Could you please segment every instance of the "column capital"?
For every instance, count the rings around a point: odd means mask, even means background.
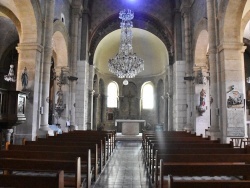
[[[94,93],[94,97],[97,98],[98,98],[102,95],[99,93]]]
[[[80,5],[72,5],[72,11],[73,15],[81,16],[80,15],[81,13],[83,9],[84,8]]]
[[[225,42],[221,44],[218,46],[218,52],[220,52],[224,50],[238,50],[242,52],[243,54],[244,50],[245,52],[246,46],[244,46],[244,43],[238,42]]]
[[[19,43],[17,47],[16,48],[19,54],[21,50],[36,50],[40,52],[42,52],[43,48],[43,46],[37,43]]]
[[[96,90],[89,90],[88,93],[89,91],[89,95],[94,95],[95,91]]]
[[[190,14],[190,10],[192,3],[193,5],[193,0],[186,0],[181,3],[180,10],[183,16],[186,16]]]

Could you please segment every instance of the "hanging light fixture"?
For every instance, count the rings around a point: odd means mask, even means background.
[[[4,75],[4,80],[10,82],[16,82],[16,78],[14,74],[14,65],[10,65],[10,67],[8,75]]]
[[[16,82],[16,76],[14,74],[14,65],[13,64],[10,64],[10,68],[8,74],[9,75],[4,75],[4,80],[8,82]],[[11,53],[12,59],[12,63],[14,62],[13,57],[13,53],[14,53],[12,49]]]
[[[134,14],[131,10],[127,9],[129,10],[124,10],[120,11],[119,16],[120,19],[122,20],[120,25],[121,31],[121,39],[118,54],[113,58],[109,59],[108,65],[109,67],[109,71],[111,72],[120,78],[125,78],[123,82],[124,86],[128,84],[128,80],[127,82],[126,78],[134,78],[137,74],[144,70],[144,60],[138,57],[137,57],[136,53],[133,53],[132,39],[133,35],[132,34],[132,30],[133,24],[131,20],[134,18]]]

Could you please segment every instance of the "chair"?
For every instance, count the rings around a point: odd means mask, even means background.
[[[236,138],[231,138],[231,140],[233,143],[234,148],[242,148],[242,143],[245,138],[241,137],[234,137]]]

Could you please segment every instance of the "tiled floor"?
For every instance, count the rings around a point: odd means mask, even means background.
[[[97,181],[93,187],[96,188],[151,188],[147,177],[147,173],[144,164],[142,160],[141,149],[141,141],[118,141],[116,145],[117,147],[108,163]]]

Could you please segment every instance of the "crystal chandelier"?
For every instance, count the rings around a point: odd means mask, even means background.
[[[121,39],[118,54],[113,58],[109,59],[108,65],[109,67],[109,71],[111,72],[120,78],[125,78],[124,82],[124,86],[125,85],[129,84],[126,78],[133,78],[139,73],[144,70],[144,63],[143,59],[139,58],[134,52],[133,54],[132,39],[133,35],[132,34],[132,30],[133,24],[131,20],[134,18],[134,13],[130,10],[121,10],[119,14],[119,18],[122,20],[120,25],[121,31]]]

